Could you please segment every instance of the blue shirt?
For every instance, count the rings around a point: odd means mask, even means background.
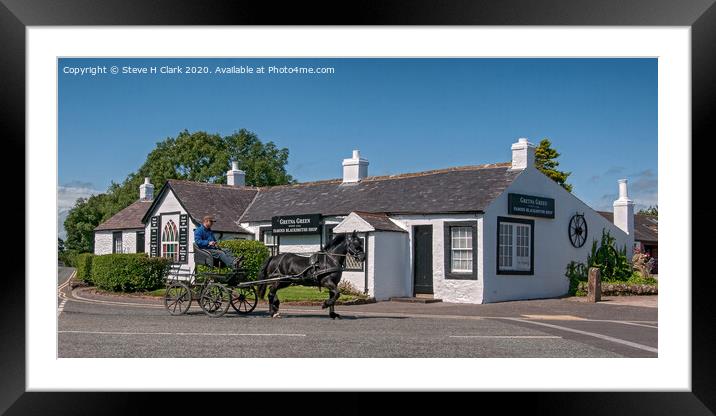
[[[209,229],[207,229],[203,224],[195,229],[194,236],[194,241],[200,248],[204,249],[209,248],[209,242],[216,240],[212,231]]]

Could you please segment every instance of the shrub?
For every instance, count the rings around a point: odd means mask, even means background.
[[[569,281],[569,295],[583,296],[587,294],[579,286],[580,282],[586,282],[588,278],[588,270],[587,266],[583,263],[572,261],[567,265],[567,270],[565,274]]]
[[[145,253],[137,254],[111,254],[94,256],[92,263],[92,280],[95,286],[103,290],[129,292],[154,290],[163,286],[166,273],[170,263],[169,259],[157,257],[148,257]]]
[[[632,258],[632,263],[634,270],[638,271],[640,275],[646,278],[650,278],[654,263],[654,260],[650,258],[648,254],[637,250],[634,254]]]
[[[344,295],[363,296],[364,296],[364,293],[363,293],[358,289],[349,281],[345,280],[341,280],[339,283],[338,288],[340,293]]]
[[[634,274],[626,255],[626,245],[622,249],[618,249],[615,238],[611,236],[609,232],[603,230],[601,240],[599,245],[594,240],[591,251],[587,258],[587,267],[596,267],[600,269],[602,280],[624,281],[628,279]]]
[[[92,283],[92,265],[94,254],[90,253],[84,253],[77,255],[76,260],[77,278],[82,281],[88,283]]]
[[[259,272],[265,260],[269,257],[270,253],[268,249],[261,241],[253,240],[226,240],[218,243],[219,247],[226,249],[236,257],[243,256],[241,266],[246,272],[246,278],[249,280],[256,280]]]

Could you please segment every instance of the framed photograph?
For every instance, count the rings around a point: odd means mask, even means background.
[[[696,257],[705,247],[692,242],[692,188],[710,176],[691,173],[712,147],[705,128],[712,117],[716,9],[710,1],[663,5],[642,1],[589,3],[569,2],[412,4],[410,12],[396,3],[364,4],[351,15],[313,17],[310,6],[273,10],[258,5],[218,3],[210,9],[190,1],[168,4],[70,1],[58,8],[45,1],[1,1],[4,64],[0,68],[6,105],[2,109],[11,154],[25,153],[23,234],[24,263],[11,262],[2,297],[5,308],[0,411],[10,414],[61,412],[67,400],[49,392],[229,391],[498,391],[546,393],[532,402],[541,412],[609,414],[711,414],[716,405],[710,355],[714,348],[709,278],[693,278]],[[126,409],[124,394],[83,395],[68,413]],[[202,368],[222,368],[203,378]]]

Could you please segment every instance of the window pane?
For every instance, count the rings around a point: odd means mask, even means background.
[[[472,227],[467,227],[457,226],[455,227],[450,227],[451,259],[451,271],[456,272],[467,273],[472,272],[472,258],[473,254],[472,235],[473,231]]]

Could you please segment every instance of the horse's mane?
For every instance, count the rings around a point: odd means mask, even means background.
[[[336,247],[344,241],[346,240],[346,235],[344,234],[336,234],[333,239],[328,242],[324,248],[324,251],[328,251]]]

